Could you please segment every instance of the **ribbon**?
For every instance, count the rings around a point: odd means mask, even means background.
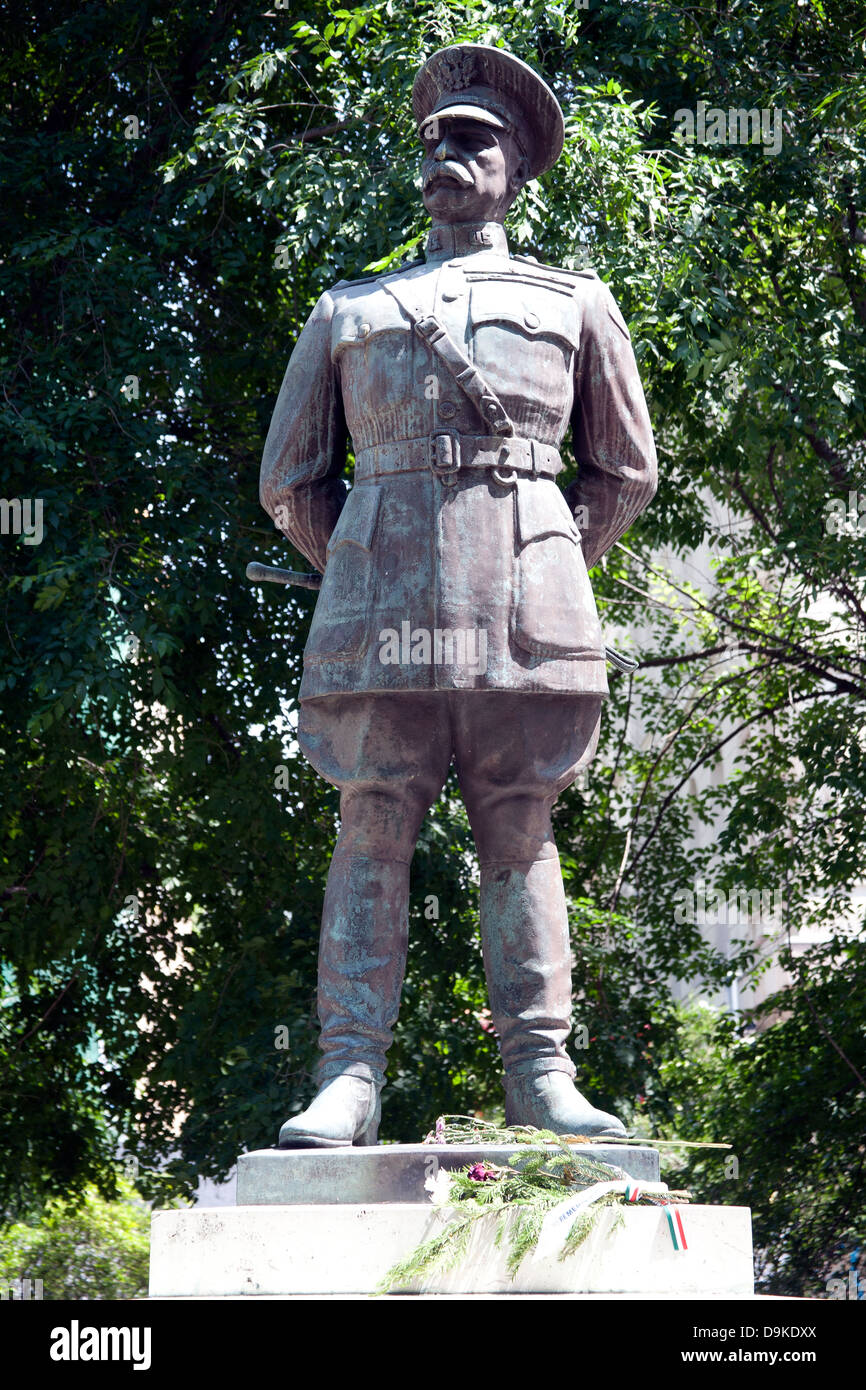
[[[680,1207],[667,1206],[665,1212],[673,1244],[675,1251],[683,1252],[688,1250],[681,1214]]]

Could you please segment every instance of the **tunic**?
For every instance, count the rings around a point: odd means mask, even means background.
[[[591,271],[573,272],[510,255],[502,225],[486,223],[433,228],[424,263],[354,282],[341,281],[319,298],[299,338],[286,370],[265,446],[259,486],[262,504],[294,546],[324,575],[305,650],[301,700],[337,694],[444,689],[606,694],[608,690],[601,628],[587,572],[634,521],[657,490],[657,464],[651,426],[628,331],[608,288]],[[495,397],[487,419],[413,324],[406,303],[418,317],[434,316]],[[566,497],[555,481],[563,466],[559,448],[570,422],[579,472]],[[350,439],[355,458],[354,484],[348,492],[343,477]]]

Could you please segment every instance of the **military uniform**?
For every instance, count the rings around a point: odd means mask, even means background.
[[[348,1075],[380,1085],[400,995],[406,947],[410,861],[421,822],[455,759],[481,865],[481,928],[493,1016],[508,1077],[575,1071],[563,1047],[570,1025],[570,961],[565,898],[550,821],[551,804],[595,752],[601,703],[608,690],[601,629],[587,573],[649,502],[657,482],[651,427],[627,329],[608,289],[592,272],[572,272],[511,254],[500,222],[434,224],[422,262],[387,274],[340,282],[319,298],[289,362],[264,450],[261,502],[299,551],[324,574],[305,652],[298,742],[312,764],[341,790],[341,830],[329,877],[320,945],[319,995],[323,1080]],[[458,45],[455,60],[428,64],[416,89],[416,115],[457,108],[449,84],[486,119],[507,121],[499,85],[519,104],[540,80],[501,51]],[[563,465],[559,447],[570,422],[580,470],[567,498],[556,484]],[[291,1121],[281,1143],[328,1142]],[[342,477],[349,438],[355,454],[354,484],[348,494]]]
[[[301,700],[351,692],[448,689],[607,693],[602,632],[586,572],[643,510],[655,490],[655,455],[649,419],[626,326],[608,290],[592,272],[570,272],[510,256],[501,224],[436,228],[428,239],[426,263],[383,276],[339,284],[321,296],[300,337],[280,392],[263,462],[261,500],[299,550],[325,574],[305,653]],[[497,434],[415,331],[392,286],[425,317],[432,314],[490,385],[513,425],[512,435]],[[402,632],[407,621],[411,632],[480,629],[485,633],[486,667],[450,660],[402,663],[383,662],[382,632]],[[559,448],[570,421],[581,474],[569,500],[587,522],[582,534],[556,480],[563,466]],[[347,496],[342,480],[348,431],[355,451],[355,485]]]

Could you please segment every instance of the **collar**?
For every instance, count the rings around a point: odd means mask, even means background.
[[[427,263],[433,263],[489,251],[501,256],[508,256],[508,244],[503,226],[497,221],[446,224],[435,223],[426,238],[425,251]]]

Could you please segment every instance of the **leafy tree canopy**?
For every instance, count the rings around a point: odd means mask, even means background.
[[[0,537],[3,600],[0,914],[3,1195],[10,1210],[93,1181],[112,1192],[118,1136],[178,1185],[227,1171],[239,1148],[264,1144],[308,1096],[315,1053],[314,1002],[317,925],[336,819],[336,797],[294,753],[290,730],[312,597],[254,591],[242,578],[250,556],[293,562],[257,504],[258,459],[286,359],[315,298],[330,282],[413,255],[425,225],[407,95],[420,62],[451,39],[503,43],[543,73],[567,112],[567,147],[554,172],[526,189],[508,218],[511,247],[566,266],[592,265],[611,285],[630,325],[656,428],[663,483],[652,507],[593,577],[606,623],[639,643],[644,666],[635,678],[613,677],[602,745],[586,793],[572,788],[558,810],[557,834],[573,899],[578,1021],[593,1040],[577,1057],[588,1089],[638,1123],[737,1135],[763,1248],[785,1241],[819,1190],[829,1218],[807,1223],[786,1279],[802,1288],[863,1225],[851,1174],[861,1166],[864,1101],[862,928],[852,896],[863,860],[866,465],[864,14],[856,0],[573,4],[432,0],[346,9],[328,0],[286,8],[141,0],[30,8],[11,0],[3,33],[2,394],[6,499],[42,499],[45,535]],[[383,1121],[386,1138],[423,1133],[436,1113],[499,1103],[497,1051],[485,1024],[469,833],[453,783],[428,819],[415,860],[410,970]],[[724,958],[698,924],[675,921],[675,902],[700,874],[725,893],[745,884],[783,897],[781,936],[814,925],[821,942],[785,956],[793,982],[755,1043],[731,1020],[704,1067],[670,1000],[671,979],[719,987],[754,964],[750,933]],[[763,109],[780,145],[689,143],[677,113]],[[682,567],[700,546],[713,582]],[[707,849],[693,846],[692,826],[714,827]],[[815,1165],[816,1145],[833,1147],[833,1164]],[[712,776],[734,746],[734,772]]]

